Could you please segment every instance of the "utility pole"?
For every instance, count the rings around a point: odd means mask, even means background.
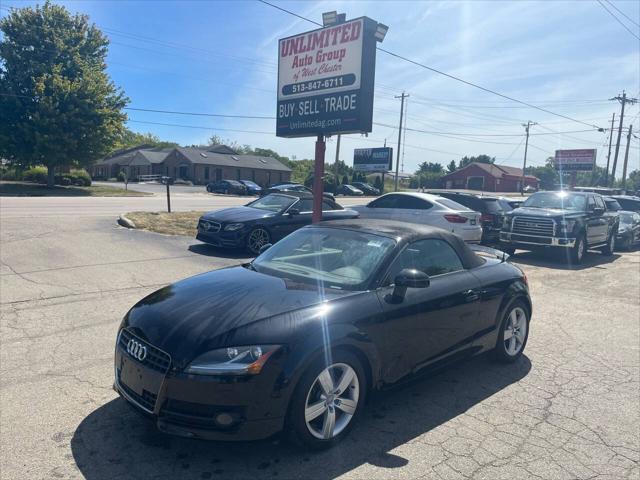
[[[335,157],[335,179],[334,186],[335,184],[335,189],[334,194],[337,190],[338,185],[339,167],[339,158],[340,146],[341,136],[339,133],[337,136],[337,141]]]
[[[622,183],[623,194],[627,195],[626,194],[626,181],[627,167],[629,150],[632,133],[632,125],[630,125],[627,137],[627,141],[623,166]]]
[[[611,100],[618,100],[621,104],[621,112],[616,146],[610,184],[612,185],[615,181],[615,175],[617,164],[618,157],[622,131],[625,107],[626,103],[634,104],[637,103],[637,99],[631,98],[626,98],[626,92],[623,90],[622,96],[619,95],[610,99]]]
[[[610,161],[612,142],[612,138],[614,129],[615,115],[615,111],[612,116],[611,124],[610,137],[609,145],[608,149],[607,162],[606,169],[605,173],[604,186],[608,186],[608,177],[609,173]]]
[[[402,134],[402,130],[404,107],[404,100],[409,96],[403,92],[401,96],[395,96],[395,98],[400,98],[401,100],[400,120],[399,123],[397,155],[396,164],[395,187],[395,191],[398,191],[399,172],[400,160],[400,153]]]
[[[525,128],[526,133],[526,137],[524,157],[522,173],[520,189],[521,195],[522,196],[524,195],[525,179],[525,174],[527,158],[529,135],[530,126],[538,124],[535,122],[528,121],[527,124],[522,124]]]

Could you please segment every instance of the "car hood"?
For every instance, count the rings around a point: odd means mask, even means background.
[[[231,222],[243,222],[270,217],[277,215],[276,213],[260,209],[244,206],[242,207],[236,207],[208,212],[201,218],[222,223]]]
[[[544,217],[560,217],[564,218],[579,217],[584,213],[573,210],[555,209],[529,208],[525,207],[521,207],[511,211],[506,214],[508,215]]]
[[[316,286],[298,283],[260,273],[238,266],[213,271],[185,279],[156,291],[139,302],[126,314],[122,324],[145,340],[170,354],[178,367],[201,353],[224,346],[225,338],[232,338],[232,332],[240,327],[332,300],[353,293],[336,290],[324,290],[321,297]],[[294,331],[296,315],[291,315],[281,322],[268,322],[268,335],[285,338]],[[257,342],[264,341],[260,336],[260,329],[255,329],[256,337],[250,340]]]

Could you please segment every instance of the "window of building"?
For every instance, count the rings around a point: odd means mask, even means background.
[[[218,181],[222,180],[222,169],[218,168],[217,168],[215,172],[216,174],[216,181]]]
[[[236,172],[237,180],[240,180],[241,178],[241,171],[240,169],[236,169]]]
[[[210,178],[210,167],[206,166],[204,170],[204,178],[205,180],[209,180]]]

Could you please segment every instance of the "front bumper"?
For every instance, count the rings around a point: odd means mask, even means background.
[[[147,417],[161,432],[185,437],[212,440],[239,441],[255,440],[267,438],[282,430],[289,398],[288,391],[276,388],[284,354],[272,357],[259,375],[251,376],[218,376],[188,375],[171,368],[164,374],[152,370],[128,354],[118,341],[115,356],[115,375],[114,390],[135,410]],[[141,382],[134,386],[125,385],[122,371],[128,369],[127,365],[134,367],[136,376],[140,376]],[[153,377],[158,378],[160,386],[156,393],[147,391],[146,386],[154,384]]]
[[[228,232],[223,230],[216,232],[209,232],[199,227],[198,228],[196,239],[201,241],[218,247],[233,248],[243,248],[246,244],[246,233],[243,228],[242,230]]]
[[[573,248],[577,239],[568,237],[552,237],[518,234],[509,232],[500,232],[500,243],[507,244],[514,246],[523,246],[526,250],[526,246],[547,247],[556,247]]]

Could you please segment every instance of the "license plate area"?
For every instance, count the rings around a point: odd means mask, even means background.
[[[118,381],[123,392],[128,398],[139,406],[151,413],[153,413],[158,395],[164,379],[164,374],[150,369],[146,367],[141,363],[128,356],[125,352],[120,352],[118,364],[116,364],[118,375]]]

